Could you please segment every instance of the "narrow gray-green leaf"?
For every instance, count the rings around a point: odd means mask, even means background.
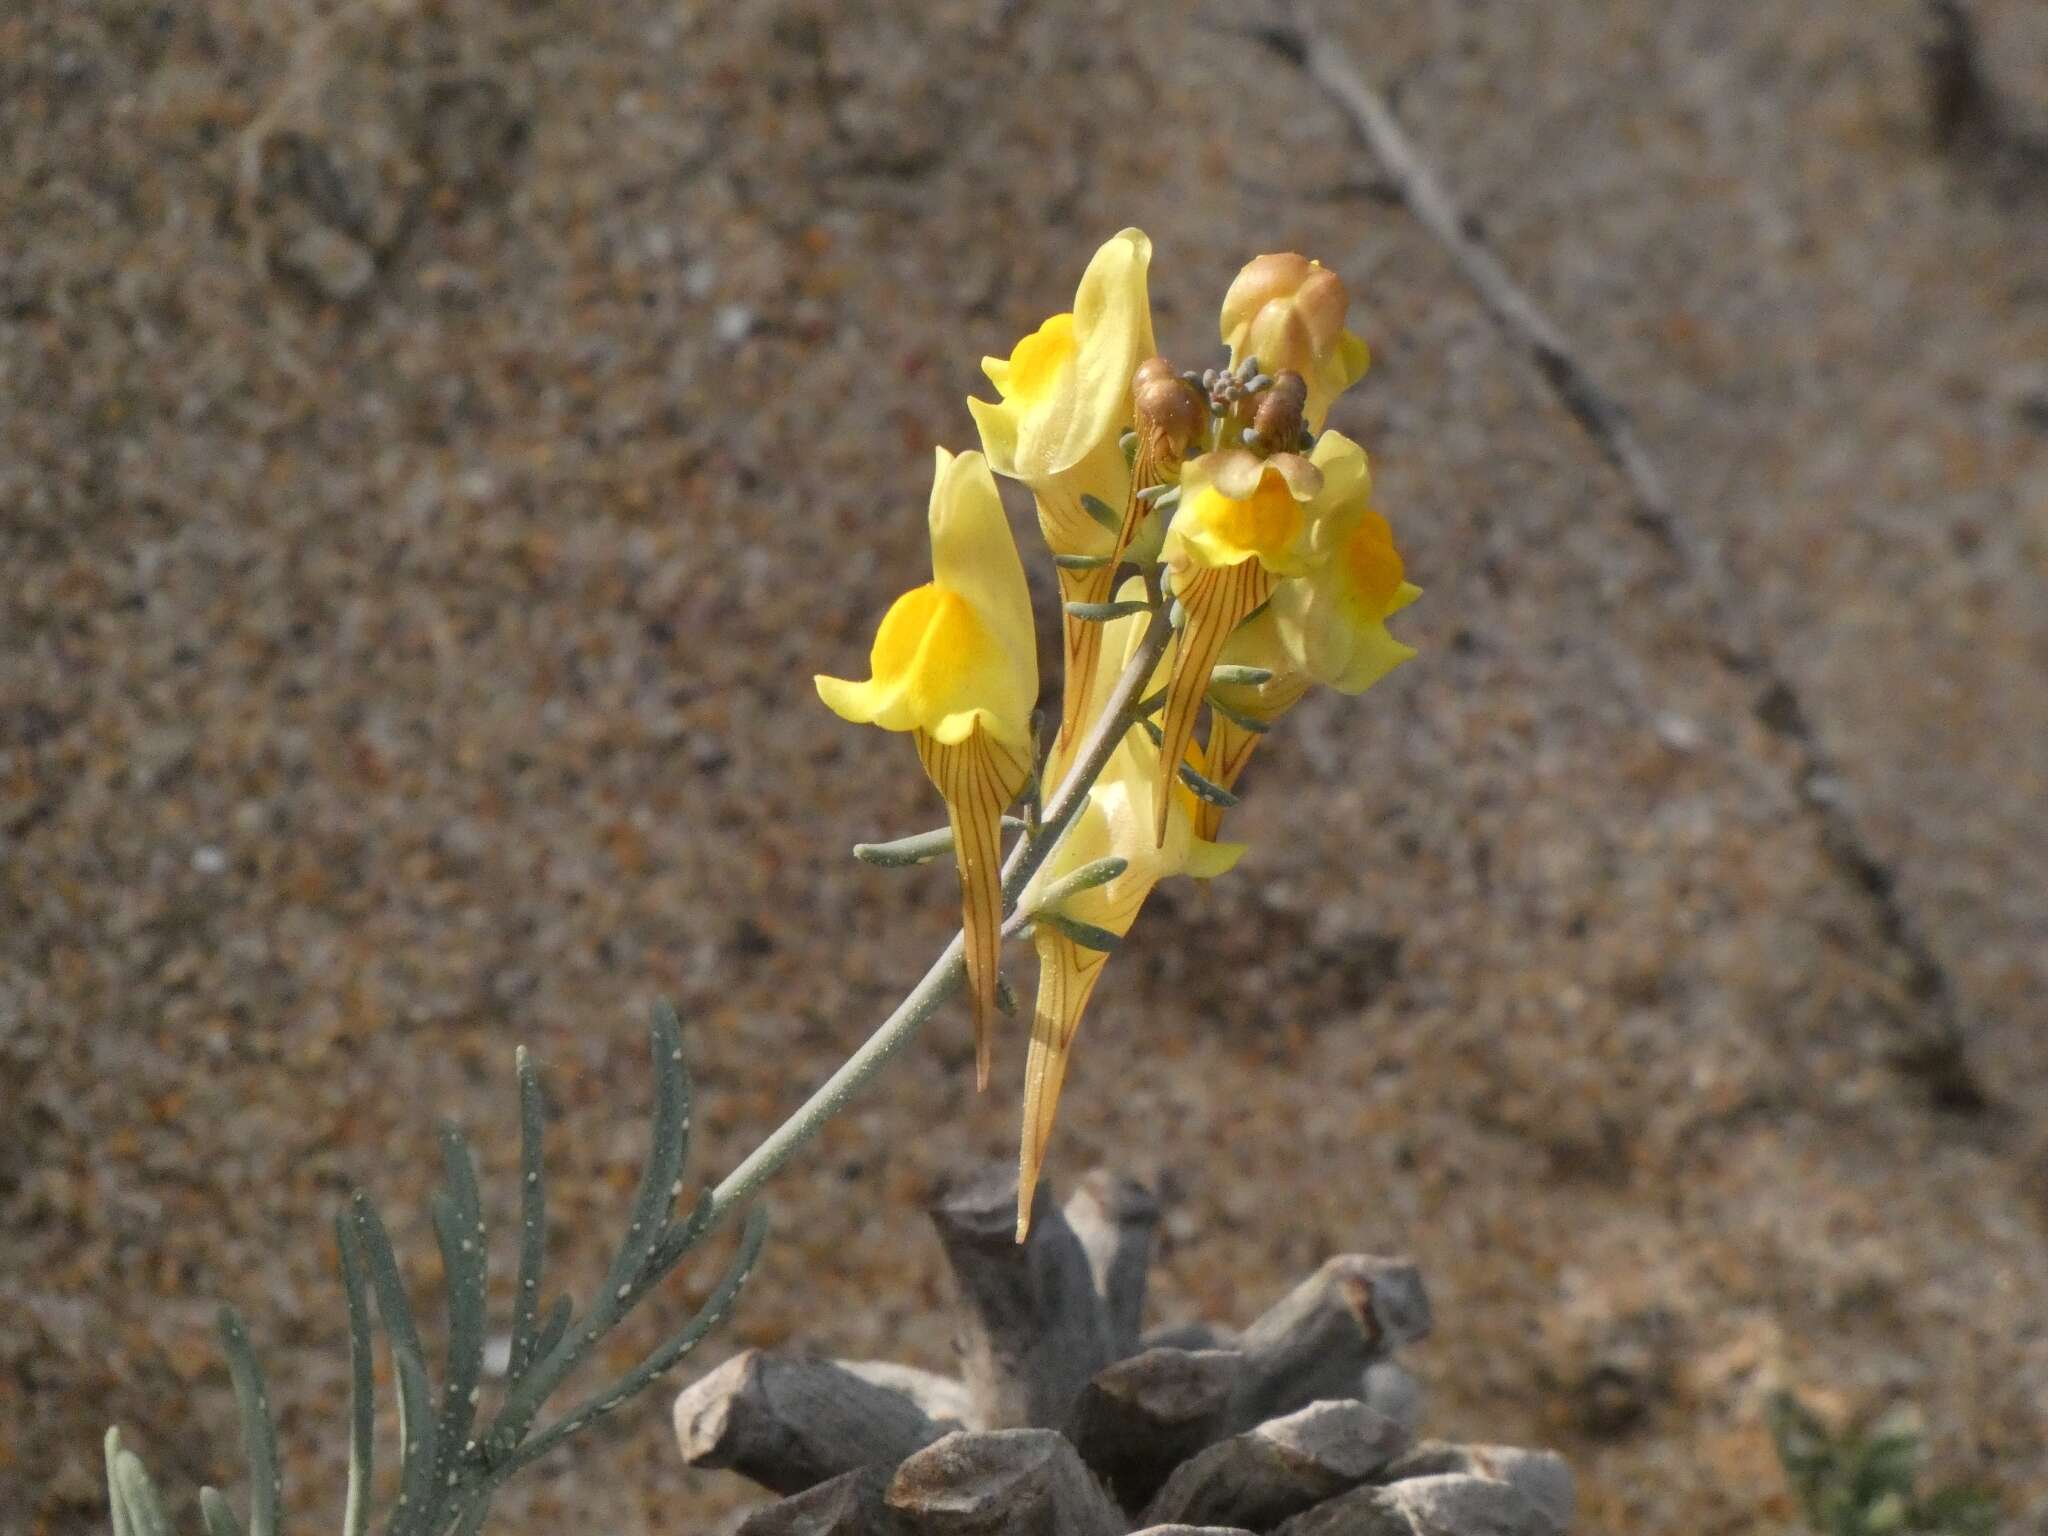
[[[113,1536],[134,1536],[134,1525],[121,1484],[118,1463],[123,1450],[118,1426],[109,1426],[103,1440],[106,1485],[108,1493]]]
[[[1241,803],[1240,797],[1216,784],[1183,762],[1179,769],[1179,776],[1182,783],[1200,799],[1224,808],[1234,807]]]
[[[1098,926],[1080,921],[1054,911],[1043,911],[1034,914],[1033,921],[1049,926],[1082,947],[1104,953],[1114,953],[1122,944],[1120,936]]]
[[[217,1323],[229,1364],[233,1389],[243,1426],[244,1446],[250,1479],[249,1536],[276,1536],[282,1491],[282,1479],[275,1424],[271,1414],[266,1385],[240,1318],[231,1308],[222,1307]]]
[[[1067,614],[1084,622],[1108,622],[1138,614],[1149,613],[1150,605],[1142,600],[1124,600],[1097,603],[1087,602],[1069,602],[1064,605]]]
[[[431,1390],[424,1366],[416,1351],[394,1344],[392,1352],[399,1384],[401,1455],[399,1498],[390,1523],[390,1536],[431,1535],[438,1498],[436,1429]]]
[[[423,1359],[418,1330],[387,1231],[375,1206],[359,1191],[352,1197],[351,1212],[377,1304],[380,1321],[393,1346]]]
[[[1122,527],[1122,515],[1100,499],[1090,494],[1083,494],[1080,498],[1080,505],[1089,516],[1110,532],[1120,534]]]
[[[122,1450],[115,1455],[114,1482],[126,1507],[126,1516],[133,1536],[172,1536],[169,1521],[155,1486],[140,1459],[130,1451]]]
[[[224,1494],[214,1487],[201,1487],[199,1498],[202,1520],[208,1536],[245,1536],[240,1523]]]
[[[1268,733],[1271,727],[1269,722],[1262,721],[1228,705],[1211,693],[1207,697],[1208,706],[1219,715],[1252,734],[1261,735]]]
[[[545,1253],[545,1196],[543,1148],[544,1104],[537,1069],[523,1045],[516,1053],[521,1139],[520,1180],[520,1241],[507,1376],[512,1382],[520,1378],[531,1364],[536,1336]]]
[[[371,1318],[359,1242],[347,1214],[336,1213],[335,1232],[349,1328],[350,1378],[350,1433],[343,1536],[366,1536],[369,1524],[374,1454],[375,1395],[373,1341]]]
[[[1095,860],[1076,869],[1048,885],[1039,900],[1040,910],[1057,910],[1070,897],[1113,881],[1126,872],[1129,863],[1124,857],[1112,855]]]

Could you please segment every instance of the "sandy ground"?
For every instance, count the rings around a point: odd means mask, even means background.
[[[1161,345],[1202,362],[1227,277],[1252,252],[1298,247],[1345,273],[1377,362],[1334,421],[1365,441],[1424,600],[1403,622],[1424,656],[1361,703],[1312,698],[1260,760],[1237,826],[1255,851],[1228,881],[1162,891],[1102,989],[1067,1093],[1052,1177],[1115,1160],[1168,1191],[1160,1312],[1243,1318],[1323,1254],[1409,1250],[1432,1279],[1440,1332],[1418,1357],[1440,1433],[1557,1445],[1580,1467],[1586,1531],[1750,1532],[1790,1521],[1759,1411],[1779,1383],[1849,1414],[1908,1399],[1926,1410],[1940,1472],[1999,1485],[2015,1533],[2048,1518],[2048,362],[2048,187],[1977,143],[1934,144],[1918,64],[1924,9],[1904,1],[1329,5],[1327,18],[1473,213],[1475,226],[1630,404],[1721,580],[1681,564],[1301,74],[1211,13],[1173,5],[486,3],[31,5],[0,28],[0,1529],[99,1530],[98,1432],[118,1419],[177,1496],[240,1472],[214,1303],[242,1307],[271,1368],[301,1512],[337,1514],[345,1400],[329,1216],[354,1182],[382,1199],[425,1294],[438,1284],[423,1207],[441,1115],[481,1142],[501,1234],[513,1175],[512,1045],[527,1041],[550,1069],[557,1260],[587,1289],[637,1171],[648,1002],[677,1001],[703,1092],[696,1172],[727,1167],[877,1020],[947,934],[947,880],[858,866],[845,846],[930,825],[937,811],[904,743],[832,720],[807,679],[857,665],[879,607],[919,570],[930,445],[971,446],[975,361],[1064,304],[1089,250],[1125,223],[1151,232]],[[945,1364],[938,1262],[918,1202],[944,1168],[1012,1145],[1017,1042],[977,1103],[962,1018],[952,1013],[779,1183],[769,1259],[717,1347],[789,1342]],[[745,1490],[679,1468],[659,1394],[513,1489],[498,1530],[703,1530]],[[2048,14],[2010,0],[1977,6],[2013,132],[2048,123]],[[1968,1079],[1910,1068],[1944,1027],[1900,923],[1953,999]],[[1729,658],[1730,593],[1805,713]],[[675,1284],[667,1317],[709,1285],[710,1264]]]

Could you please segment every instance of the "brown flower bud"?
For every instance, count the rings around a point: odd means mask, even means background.
[[[1284,369],[1302,374],[1309,387],[1305,415],[1311,430],[1319,430],[1332,401],[1363,374],[1368,360],[1365,344],[1345,328],[1349,294],[1338,274],[1295,253],[1278,253],[1258,256],[1241,270],[1226,293],[1220,316],[1220,332],[1235,364],[1254,356],[1263,370],[1276,375]]]
[[[1259,393],[1247,441],[1249,445],[1266,452],[1292,451],[1301,443],[1304,427],[1304,415],[1308,394],[1307,386],[1301,375],[1291,370],[1276,374],[1271,387]]]
[[[1203,395],[1175,373],[1166,358],[1155,356],[1140,364],[1133,377],[1133,418],[1138,437],[1138,479],[1141,487],[1172,475],[1178,468],[1189,444],[1200,435],[1209,418]]]

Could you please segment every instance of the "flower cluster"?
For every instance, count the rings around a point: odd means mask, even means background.
[[[1388,632],[1385,621],[1415,598],[1387,521],[1372,505],[1368,458],[1357,442],[1322,425],[1335,398],[1364,374],[1368,351],[1346,326],[1347,292],[1335,273],[1294,253],[1259,256],[1238,273],[1221,305],[1222,366],[1182,372],[1156,353],[1148,292],[1150,239],[1129,228],[1101,246],[1084,273],[1072,306],[982,365],[999,398],[969,400],[983,452],[939,455],[929,512],[934,580],[901,596],[880,621],[867,681],[817,678],[823,701],[845,719],[908,733],[946,805],[962,893],[965,966],[981,1087],[988,1082],[1005,918],[1028,920],[1041,969],[1027,1063],[1019,1194],[1021,1240],[1078,1024],[1106,961],[1160,879],[1223,874],[1244,850],[1217,839],[1236,784],[1262,735],[1316,683],[1359,694],[1413,653]],[[1057,727],[1041,752],[1034,714],[1038,682],[1033,619],[1022,560],[1005,518],[994,475],[1028,486],[1064,597],[1062,703]],[[1001,842],[1007,810],[1041,804],[1040,788],[1086,792],[1059,820],[1028,818],[1007,889]],[[1146,668],[1133,708],[1124,674]],[[1105,754],[1085,750],[1105,729],[1117,735]]]

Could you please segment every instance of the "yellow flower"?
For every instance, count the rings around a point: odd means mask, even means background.
[[[1106,562],[1086,570],[1063,565],[1059,573],[1063,602],[1103,602],[1114,583],[1113,554],[1127,538],[1133,505],[1131,475],[1118,441],[1132,421],[1132,376],[1154,350],[1147,281],[1152,242],[1139,230],[1126,228],[1103,245],[1086,266],[1071,312],[1056,315],[1018,342],[1008,358],[983,358],[983,369],[998,391],[998,401],[968,400],[991,467],[1031,488],[1045,540],[1055,556]],[[1064,616],[1065,691],[1058,745],[1068,746],[1081,728],[1080,702],[1086,698],[1099,660],[1100,626]],[[1123,521],[1125,533],[1107,527],[1087,509],[1091,502]]]
[[[1353,695],[1363,692],[1416,652],[1390,635],[1385,621],[1422,595],[1405,577],[1405,568],[1386,519],[1369,504],[1370,486],[1363,450],[1333,431],[1318,441],[1317,454],[1332,484],[1341,476],[1348,485],[1332,511],[1318,526],[1313,540],[1320,558],[1307,576],[1280,584],[1270,604],[1274,635],[1294,665],[1314,681]]]
[[[1242,268],[1225,295],[1220,318],[1221,339],[1231,348],[1231,366],[1256,356],[1261,370],[1270,375],[1285,371],[1299,372],[1309,388],[1304,416],[1310,430],[1319,432],[1333,400],[1365,374],[1370,359],[1365,342],[1344,327],[1349,295],[1336,273],[1293,252],[1258,256]]]
[[[1310,570],[1320,521],[1329,502],[1323,470],[1308,458],[1287,452],[1265,459],[1235,448],[1193,459],[1183,468],[1180,499],[1162,549],[1173,590],[1185,613],[1163,715],[1163,775],[1187,753],[1210,675],[1231,632],[1270,598],[1279,579]],[[1165,839],[1167,804],[1163,798],[1157,803],[1155,837]]]
[[[1129,931],[1147,897],[1159,881],[1180,873],[1206,879],[1227,872],[1244,852],[1242,845],[1221,844],[1197,835],[1194,814],[1200,803],[1177,779],[1167,795],[1167,837],[1154,841],[1155,801],[1160,796],[1159,749],[1143,729],[1133,728],[1115,751],[1065,835],[1020,897],[1020,910],[1041,911],[1056,885],[1085,866],[1113,856],[1127,861],[1124,871],[1111,881],[1064,896],[1053,909],[1062,917],[1120,938]],[[1041,1171],[1070,1054],[1082,1015],[1109,955],[1080,942],[1051,922],[1034,926],[1034,944],[1040,957],[1040,978],[1027,1064],[1020,1155],[1018,1241],[1027,1235],[1031,1199]],[[1146,620],[1140,615],[1106,624],[1105,651],[1117,664],[1104,673],[1112,682],[1141,638]],[[1124,590],[1133,597],[1143,590],[1135,578]],[[1192,764],[1201,772],[1199,751]]]
[[[946,803],[962,890],[967,973],[977,1050],[977,1085],[987,1086],[1001,916],[1001,816],[1029,780],[1032,752],[1030,717],[1038,689],[1034,627],[1023,567],[988,466],[979,453],[953,455],[939,448],[929,512],[934,580],[899,597],[878,626],[866,682],[818,676],[815,684],[825,704],[848,721],[912,733],[921,762]]]

